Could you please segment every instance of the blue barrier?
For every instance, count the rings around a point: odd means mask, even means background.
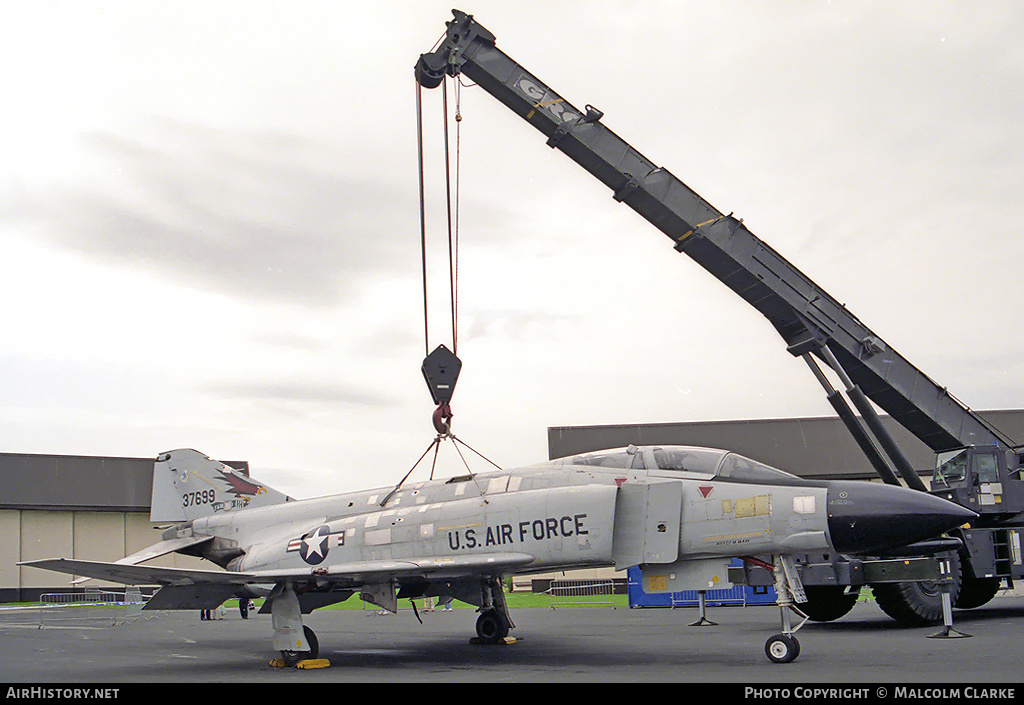
[[[699,591],[694,590],[666,593],[648,593],[643,590],[641,570],[637,567],[627,569],[627,592],[630,607],[680,607],[697,606]],[[756,587],[741,585],[735,585],[731,587],[705,591],[705,602],[707,606],[762,604],[775,604],[776,594],[773,587]],[[733,565],[740,565],[738,561]]]

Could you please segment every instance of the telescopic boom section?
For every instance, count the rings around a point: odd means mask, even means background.
[[[768,318],[795,356],[811,353],[848,378],[865,395],[936,452],[972,445],[1014,445],[886,344],[828,294],[744,226],[742,220],[722,213],[665,169],[653,163],[601,123],[603,113],[589,105],[582,112],[494,46],[496,37],[466,14],[455,9],[445,38],[435,51],[421,56],[414,71],[418,82],[426,88],[438,87],[446,75],[463,74],[547,136],[547,145],[560,150],[612,190],[615,200],[625,203],[674,241],[676,250],[685,253]]]

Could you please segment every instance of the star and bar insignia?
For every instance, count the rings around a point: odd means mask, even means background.
[[[288,541],[287,552],[298,551],[303,561],[311,565],[317,565],[324,561],[331,546],[344,546],[345,530],[331,531],[328,525],[321,525],[308,532],[301,537]]]

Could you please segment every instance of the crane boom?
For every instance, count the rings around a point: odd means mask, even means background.
[[[896,352],[836,300],[745,227],[742,220],[718,210],[672,174],[640,153],[602,123],[603,112],[589,105],[581,111],[497,48],[494,35],[465,13],[454,9],[445,37],[434,51],[420,56],[414,73],[422,87],[436,88],[447,75],[463,74],[547,136],[548,145],[561,151],[612,190],[614,199],[629,206],[672,240],[676,250],[685,253],[769,319],[794,355],[817,358],[834,369],[850,386],[851,397],[862,414],[874,413],[857,403],[860,392],[937,453],[967,446],[1015,444]]]

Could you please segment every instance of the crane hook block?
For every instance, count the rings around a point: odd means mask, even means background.
[[[424,359],[421,369],[435,404],[440,405],[450,403],[462,364],[458,357],[444,346],[440,345]]]

